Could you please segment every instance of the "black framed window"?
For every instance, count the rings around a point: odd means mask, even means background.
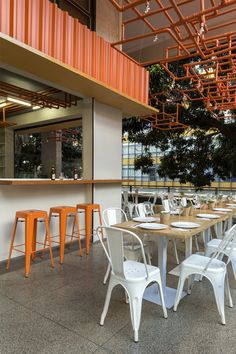
[[[66,121],[55,124],[51,124],[35,127],[31,127],[24,129],[15,130],[14,157],[14,174],[15,178],[50,178],[52,166],[56,169],[56,177],[69,178],[73,178],[73,172],[76,167],[82,177],[82,150],[83,136],[81,120],[77,120],[75,121]]]
[[[90,29],[94,31],[96,30],[96,0],[48,0],[50,1],[57,4],[60,9],[68,12],[70,16],[71,16],[78,19],[80,23],[84,24],[85,25]]]

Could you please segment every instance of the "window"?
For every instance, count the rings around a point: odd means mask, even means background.
[[[74,168],[77,168],[80,174],[82,174],[82,131],[81,120],[74,121],[69,121],[61,123],[47,125],[35,128],[35,127],[22,130],[15,130],[15,149],[14,154],[15,178],[51,178],[51,169],[53,165],[56,170],[56,176],[59,177],[60,175],[66,178],[72,178]]]

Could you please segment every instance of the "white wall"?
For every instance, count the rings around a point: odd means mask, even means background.
[[[50,207],[60,205],[70,205],[74,206],[79,203],[90,202],[90,187],[86,185],[40,185],[12,186],[0,185],[0,228],[1,232],[0,243],[0,261],[6,259],[7,259],[10,245],[11,233],[12,233],[15,214],[16,210],[39,209],[49,211]],[[24,243],[24,223],[19,223],[18,230],[16,236],[16,243]],[[58,218],[52,221],[52,225],[51,230],[52,234],[58,234]],[[39,238],[42,242],[45,234],[43,223],[39,223]],[[72,218],[68,222],[68,231],[71,232]],[[80,225],[82,229],[84,226],[84,218],[80,217]],[[13,252],[13,257],[21,255],[17,252]]]
[[[95,101],[94,108],[94,179],[121,179],[122,171],[122,115],[120,110],[114,108],[100,103]]]
[[[0,185],[0,228],[1,232],[0,243],[0,260],[6,259],[8,255],[15,214],[16,210],[36,209],[49,210],[51,206],[62,205],[74,205],[85,202],[92,202],[99,203],[102,210],[110,206],[120,207],[121,203],[121,183],[104,183],[106,184],[84,185],[44,185],[8,186]],[[85,162],[85,177],[95,179],[121,179],[122,137],[122,113],[118,110],[90,99],[84,103],[83,114],[83,128],[84,144],[83,151]],[[20,243],[24,243],[24,224],[20,224],[18,229],[16,241]],[[40,239],[42,240],[44,236],[44,231],[43,224],[39,224]],[[58,222],[57,218],[51,230],[52,234],[59,233],[55,226]],[[98,218],[95,213],[94,222],[94,227],[98,226]],[[84,225],[83,218],[81,218],[80,223],[81,229]],[[18,256],[20,253],[14,253],[13,256]]]

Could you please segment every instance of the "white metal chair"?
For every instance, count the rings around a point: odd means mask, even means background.
[[[188,291],[189,295],[194,282],[194,277],[197,273],[202,277],[206,277],[211,283],[213,287],[214,293],[219,314],[220,314],[222,324],[225,324],[224,298],[225,284],[226,282],[226,290],[229,300],[229,306],[233,307],[232,299],[231,297],[228,279],[227,270],[227,265],[230,259],[231,252],[235,246],[235,241],[236,237],[235,228],[229,230],[225,236],[221,241],[219,245],[214,252],[211,257],[204,256],[199,254],[192,255],[185,260],[183,262],[181,265],[180,274],[177,292],[174,307],[174,311],[176,311],[180,300],[184,285],[185,280],[190,277],[190,285]],[[228,259],[226,263],[222,261],[223,255],[227,255]],[[228,251],[226,250],[231,249]]]
[[[231,250],[231,246],[233,245],[229,245],[225,250],[225,253],[224,253],[229,259],[231,263],[234,275],[235,281],[236,279],[236,244]],[[222,240],[217,238],[218,239],[213,239],[207,243],[205,253],[206,256],[209,257],[213,254],[219,246]],[[233,232],[236,233],[236,224],[232,226],[231,229],[226,232],[226,236],[229,232]]]
[[[141,217],[144,217],[149,215],[153,215],[154,213],[152,206],[153,205],[149,202],[143,202],[145,203],[140,203],[136,204],[135,209],[136,214]]]
[[[104,306],[100,321],[100,325],[104,325],[104,321],[107,313],[113,288],[117,285],[121,285],[125,290],[129,299],[130,312],[132,325],[134,332],[134,341],[138,342],[139,338],[138,334],[141,316],[142,302],[143,295],[146,288],[149,284],[155,282],[158,284],[164,316],[167,319],[167,312],[164,301],[160,272],[159,268],[147,264],[144,250],[142,242],[138,236],[129,231],[111,227],[98,227],[97,232],[98,236],[103,247],[111,267],[111,274]],[[130,260],[124,260],[125,256],[124,249],[124,234],[128,234],[132,238],[139,244],[141,250],[144,263]],[[101,236],[101,232],[102,228],[106,236],[108,248],[106,248]]]
[[[119,208],[112,208],[112,207],[104,210],[102,214],[103,221],[106,227],[107,226],[111,226],[122,222],[123,221],[128,221],[126,213],[121,209]],[[125,259],[134,260],[134,261],[138,261],[142,259],[142,251],[139,244],[132,242],[126,238],[125,242],[124,251],[124,255]],[[103,283],[106,284],[108,278],[110,273],[111,268],[109,263],[104,278]],[[151,259],[149,250],[148,246],[144,243],[145,254],[146,254],[148,258],[149,264],[151,264]]]
[[[183,207],[186,207],[187,205],[187,198],[186,197],[182,197],[180,202]]]
[[[129,196],[128,191],[123,191],[122,196],[122,208],[125,213],[129,212],[128,213],[130,218],[132,218],[133,214],[135,210],[135,204],[134,202],[130,202],[129,200]]]
[[[173,215],[177,215],[179,214],[179,210],[175,209],[177,208],[172,205],[169,204],[171,204],[169,199],[163,199],[162,201],[162,205],[165,211],[168,212]]]
[[[149,197],[148,202],[151,203],[153,212],[154,212],[155,204],[156,206],[157,199],[159,195],[158,192],[156,192],[151,196]]]

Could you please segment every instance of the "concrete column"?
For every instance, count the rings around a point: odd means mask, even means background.
[[[100,103],[92,99],[84,102],[83,119],[83,156],[84,178],[101,179],[121,179],[122,165],[122,114],[120,110],[114,108]],[[106,184],[96,184],[91,187],[91,202],[98,203],[100,204],[102,210],[109,207],[121,207],[121,183],[108,183]],[[94,218],[94,227],[97,227],[99,223],[96,215]]]
[[[118,11],[116,9],[110,2],[109,0],[98,0],[100,1],[96,1],[96,32],[99,36],[103,37],[106,41],[111,42],[115,42],[119,40],[121,36],[121,26],[122,14]]]
[[[4,128],[0,129],[0,178],[13,178],[14,176],[14,132],[12,129],[8,128]]]

